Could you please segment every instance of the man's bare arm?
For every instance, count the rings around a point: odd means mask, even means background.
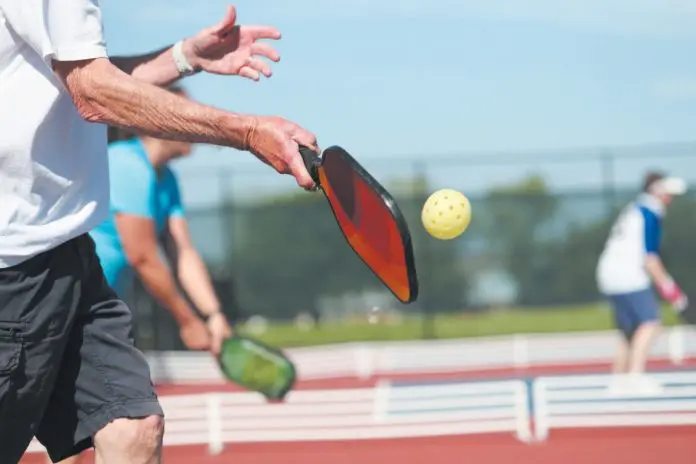
[[[659,255],[655,253],[649,253],[645,259],[645,266],[655,285],[661,296],[678,310],[683,310],[688,303],[688,299],[681,289],[672,278],[666,269]]]
[[[664,266],[659,255],[650,252],[645,259],[645,267],[656,286],[661,287],[671,283],[671,278]]]
[[[179,292],[171,272],[159,255],[154,223],[151,219],[127,214],[117,214],[115,220],[119,236],[123,244],[124,251],[130,264],[135,270],[148,291],[154,296],[156,300],[170,312],[178,324],[182,326],[197,318],[196,314]]]
[[[219,301],[215,293],[213,283],[203,260],[194,246],[189,232],[187,220],[182,217],[171,217],[169,221],[169,228],[175,249],[172,263],[176,268],[181,285],[198,309],[207,316],[217,313],[221,310]]]
[[[167,86],[178,80],[180,76],[174,61],[172,54],[172,46],[170,45],[147,54],[135,56],[123,56],[111,57],[110,61],[121,70],[139,80],[158,86]]]
[[[54,62],[54,71],[62,79],[82,117],[91,122],[109,124],[125,128],[137,133],[165,139],[185,140],[195,143],[205,143],[231,147],[244,150],[249,148],[249,139],[256,125],[255,117],[228,112],[197,103],[135,78],[121,71],[107,59],[99,59],[70,62]]]
[[[312,189],[316,186],[308,172],[298,150],[298,145],[303,145],[318,151],[315,135],[290,121],[277,117],[243,115],[214,108],[174,94],[157,86],[143,82],[121,71],[106,58],[88,60],[63,62],[53,61],[54,72],[62,81],[81,116],[87,121],[121,127],[142,135],[149,135],[157,138],[227,146],[250,152],[280,173],[292,175],[300,186],[306,189]]]
[[[277,63],[281,57],[274,48],[260,40],[279,40],[282,34],[275,27],[263,25],[237,25],[236,7],[229,5],[221,21],[214,25],[201,30],[196,34],[181,41],[181,51],[183,57],[194,70],[204,70],[213,74],[234,75],[258,81],[261,75],[268,77],[272,74],[271,67],[260,58],[266,58]],[[112,62],[122,70],[140,80],[160,86],[166,86],[180,77],[174,58],[175,45],[171,45],[145,55],[111,58]]]

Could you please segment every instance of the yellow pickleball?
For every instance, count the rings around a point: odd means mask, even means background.
[[[421,219],[424,227],[429,234],[438,239],[443,240],[450,240],[455,238],[462,234],[470,224],[471,218],[471,206],[469,200],[461,193],[452,189],[442,189],[431,194],[424,204],[421,213]]]

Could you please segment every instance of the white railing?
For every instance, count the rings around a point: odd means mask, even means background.
[[[235,393],[169,396],[161,396],[161,403],[166,415],[165,445],[181,445],[206,444],[212,454],[220,453],[226,443],[322,440],[348,440],[419,437],[503,432],[514,433],[521,441],[529,441],[531,434],[527,384],[521,380],[478,383],[456,383],[401,387],[383,383],[375,388],[314,391],[292,391],[283,404],[267,404],[260,395],[252,393]],[[43,451],[42,447],[36,440],[29,447],[30,452]]]
[[[604,375],[547,376],[527,381],[515,380],[488,382],[451,382],[422,385],[380,382],[374,388],[292,391],[284,403],[269,404],[259,395],[252,393],[222,393],[160,397],[166,416],[165,445],[206,445],[211,454],[220,453],[227,444],[233,447],[235,443],[375,439],[499,433],[514,434],[521,442],[546,441],[551,430],[566,428],[696,425],[696,371],[654,373],[643,377],[619,377]],[[33,440],[28,452],[43,451],[41,445]]]
[[[440,435],[457,435],[471,433],[513,432],[520,441],[531,440],[530,417],[527,382],[519,380],[469,383],[453,382],[426,386],[418,385],[392,386],[387,382],[379,383],[376,389],[378,398],[376,412],[376,420],[381,425],[414,423],[425,424],[438,424],[437,430],[431,430]]]
[[[595,375],[544,377],[536,379],[533,386],[533,414],[535,429],[535,439],[546,440],[550,429],[559,428],[685,425],[696,425],[696,371],[684,372],[654,373],[647,376],[625,376]]]
[[[358,343],[291,349],[286,351],[296,364],[300,379],[310,379],[351,377],[368,378],[374,375],[417,373],[458,372],[501,368],[522,368],[539,365],[560,364],[564,365],[611,361],[618,346],[619,334],[614,331],[553,334],[534,334],[452,340]],[[205,353],[181,352],[156,352],[147,354],[152,370],[153,379],[158,383],[222,383],[223,379],[213,359]],[[679,326],[666,329],[656,343],[651,353],[653,358],[668,360],[679,366],[687,359],[696,357],[696,332],[693,328]]]

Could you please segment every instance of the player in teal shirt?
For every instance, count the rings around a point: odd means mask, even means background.
[[[134,278],[134,270],[127,258],[122,239],[118,233],[116,215],[132,215],[152,221],[156,236],[161,237],[170,218],[184,218],[184,212],[179,191],[178,182],[170,167],[166,165],[156,168],[149,159],[141,138],[133,138],[128,140],[115,142],[109,145],[109,161],[111,197],[109,218],[90,233],[95,241],[105,275],[111,287],[120,295],[127,295]]]
[[[134,136],[116,128],[109,128],[110,213],[108,219],[91,232],[107,281],[121,298],[126,298],[136,275],[159,303],[170,311],[180,327],[181,338],[188,348],[218,352],[223,338],[231,334],[231,329],[222,311],[206,268],[190,237],[175,173],[168,165],[171,160],[188,155],[191,151],[190,143]],[[164,232],[170,237],[173,248],[166,261],[160,252]],[[205,324],[180,292],[177,283],[177,277],[188,297],[206,318]],[[185,96],[183,90],[173,87],[172,92]]]

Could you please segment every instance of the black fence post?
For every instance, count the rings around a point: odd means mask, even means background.
[[[614,155],[610,152],[604,152],[600,157],[602,181],[602,190],[606,204],[607,216],[610,217],[613,213],[617,203],[614,167],[615,162]]]
[[[234,246],[234,231],[235,225],[234,216],[234,195],[232,187],[233,185],[233,173],[228,170],[222,170],[218,173],[219,193],[219,200],[220,204],[219,211],[220,216],[219,220],[219,224],[221,236],[224,240],[224,250],[225,260],[228,260],[233,252]]]
[[[430,281],[430,271],[432,264],[431,239],[420,223],[420,209],[427,199],[429,194],[425,163],[418,161],[413,163],[415,195],[416,201],[419,206],[417,220],[416,235],[420,240],[420,252],[417,257],[417,261],[419,284],[419,297],[422,316],[421,337],[424,339],[432,339],[437,338],[435,319],[435,313],[431,298],[428,289]]]

